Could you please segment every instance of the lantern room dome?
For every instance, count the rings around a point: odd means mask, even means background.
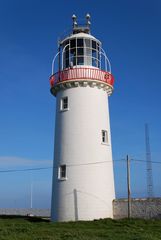
[[[101,45],[101,42],[93,36],[91,34],[83,33],[85,32],[81,32],[79,33],[73,34],[67,37],[60,42],[60,44],[62,44],[66,41],[70,39],[77,38],[84,38],[94,40],[100,43]]]

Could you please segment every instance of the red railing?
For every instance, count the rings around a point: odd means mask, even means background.
[[[108,72],[99,69],[91,68],[70,68],[56,73],[51,76],[50,79],[50,83],[51,87],[52,87],[61,82],[69,81],[82,80],[88,80],[88,81],[92,80],[96,80],[101,81],[108,84],[109,85],[113,86],[114,82],[114,78],[112,74]]]

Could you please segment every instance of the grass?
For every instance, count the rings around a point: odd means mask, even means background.
[[[106,219],[95,221],[90,222],[84,221],[77,222],[59,223],[52,223],[47,220],[44,220],[40,218],[26,217],[9,217],[5,216],[0,218],[0,240],[63,240],[156,240],[161,239],[161,220],[142,220],[136,219],[126,220],[128,219],[118,220]]]

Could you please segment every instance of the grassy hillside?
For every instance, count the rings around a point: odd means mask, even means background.
[[[59,223],[50,223],[49,221],[38,218],[6,217],[0,217],[0,240],[56,240],[105,240],[156,240],[161,239],[161,220],[138,220],[134,219],[129,221],[125,219],[123,220],[114,220],[108,219],[90,222],[81,222]]]

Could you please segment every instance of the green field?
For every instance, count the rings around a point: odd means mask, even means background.
[[[56,223],[52,223],[47,220],[44,220],[40,218],[25,217],[0,217],[0,240],[37,240],[81,240],[103,240],[107,239],[112,240],[154,240],[161,239],[161,220],[139,220],[135,219],[131,220],[123,219],[125,220],[115,220],[107,219],[89,222],[82,221],[82,222]]]

